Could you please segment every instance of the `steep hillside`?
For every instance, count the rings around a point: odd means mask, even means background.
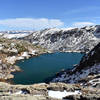
[[[85,80],[86,82],[87,78],[89,83],[89,80],[94,79],[96,80],[96,77],[98,77],[98,80],[100,79],[100,42],[97,46],[84,56],[80,62],[81,63],[74,68],[74,69],[67,71],[61,72],[61,74],[60,74],[53,79],[52,81],[55,82],[59,81],[61,82],[76,83],[81,82],[79,81]],[[100,81],[98,81],[96,82],[99,82],[100,84]],[[90,75],[91,77],[90,79]]]
[[[55,28],[47,29],[40,31],[33,32],[33,33],[21,39],[23,39],[29,41],[34,44],[37,45],[37,44],[43,47],[53,51],[74,52],[85,52],[90,50],[100,42],[100,26],[98,25],[94,26],[89,26],[81,28],[65,29],[59,29]]]
[[[80,63],[76,69],[76,70],[80,70],[84,68],[87,68],[96,64],[96,65],[100,63],[100,42],[98,45],[93,48],[95,49],[93,49],[88,53],[84,56],[80,62]]]

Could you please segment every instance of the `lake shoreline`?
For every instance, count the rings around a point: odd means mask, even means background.
[[[72,54],[77,52],[52,52],[52,53],[44,53],[37,56],[35,56],[28,59],[38,59],[37,57],[45,56],[45,54],[49,56],[51,56],[51,54],[52,54],[52,57],[54,54],[57,54],[57,55],[61,53],[63,53],[65,56],[66,54]],[[48,81],[47,81],[49,78],[51,78],[50,80],[55,77],[55,75],[59,73],[60,74],[62,72],[67,70],[65,68],[62,68],[60,70],[56,71],[56,73],[53,76],[50,76],[46,78],[45,79],[43,82],[47,83]],[[18,73],[14,72],[13,76],[15,74],[18,74]],[[20,62],[20,61],[17,61],[16,63]],[[27,61],[27,59],[23,59]],[[22,62],[24,63],[23,61],[21,61]],[[79,55],[79,52],[78,52]],[[47,54],[50,54],[50,55]],[[23,72],[20,72],[23,73]],[[51,78],[51,77],[53,77]],[[83,53],[82,53],[83,54]],[[62,66],[62,65],[61,66]],[[59,66],[58,66],[59,67]],[[63,70],[64,69],[64,70]],[[68,70],[68,69],[67,69]]]

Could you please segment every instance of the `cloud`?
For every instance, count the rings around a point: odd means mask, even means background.
[[[0,20],[0,26],[9,27],[11,29],[12,28],[27,29],[34,29],[35,30],[47,28],[58,27],[60,27],[64,25],[64,24],[61,20],[57,19],[53,19],[41,18],[35,19],[37,18],[17,18],[15,19],[8,19]]]
[[[89,22],[76,22],[71,25],[74,27],[81,27],[86,26],[95,25],[95,23]]]

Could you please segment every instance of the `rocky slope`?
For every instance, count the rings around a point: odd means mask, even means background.
[[[98,85],[98,82],[100,85],[100,42],[98,45],[94,47],[91,51],[84,56],[80,62],[80,64],[76,66],[76,67],[71,70],[67,71],[64,71],[60,74],[59,72],[58,76],[51,81],[55,82],[59,81],[61,82],[76,83],[83,83],[87,84],[88,83],[94,86],[94,85]],[[93,79],[94,81],[94,82],[92,81]]]
[[[39,45],[50,50],[55,51],[71,52],[86,52],[90,50],[100,42],[100,25],[95,25],[97,26],[89,26],[81,28],[65,29],[59,29],[55,28],[47,29],[40,31],[33,32],[33,33],[27,36],[26,36],[23,38],[22,39],[26,40],[36,45],[38,44]]]
[[[20,69],[15,65],[14,65],[16,61],[20,60],[27,59],[30,57],[39,55],[47,52],[47,50],[42,48],[38,46],[35,46],[30,43],[26,41],[20,40],[10,39],[0,38],[0,81],[12,78],[15,77],[10,73],[16,71],[20,71]]]
[[[100,90],[96,88],[91,88],[89,87],[85,88],[77,84],[71,84],[59,83],[55,83],[45,84],[45,83],[30,85],[11,85],[7,83],[4,83],[0,82],[0,100],[99,100],[100,98]]]

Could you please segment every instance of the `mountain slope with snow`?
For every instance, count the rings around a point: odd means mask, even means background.
[[[32,33],[34,31],[0,31],[0,37],[5,38],[12,39],[16,39],[24,37]]]
[[[100,83],[99,79],[100,81],[100,43],[92,49],[89,53],[85,54],[81,61],[80,61],[79,65],[78,65],[73,69],[68,71],[64,71],[60,76],[57,76],[51,81],[55,82],[59,82],[57,81],[61,82],[76,83],[77,83],[82,80],[85,80],[85,82],[88,77],[88,83],[90,79],[91,81],[91,79],[89,78],[91,74],[91,77],[95,79],[96,80],[98,79],[97,83],[98,82]],[[97,78],[97,79],[95,78],[96,76]],[[86,85],[86,82],[85,83]]]
[[[21,39],[23,39],[29,41],[34,44],[37,45],[39,45],[50,50],[55,51],[71,52],[86,52],[90,50],[100,42],[100,25],[95,25],[97,26],[88,26],[81,28],[65,29],[59,29],[55,28],[47,29],[40,31],[33,32],[33,33]]]

